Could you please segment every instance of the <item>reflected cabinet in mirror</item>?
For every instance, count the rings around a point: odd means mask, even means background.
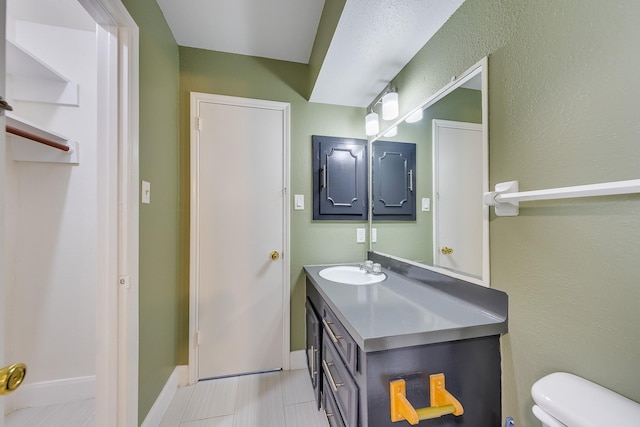
[[[488,121],[487,62],[485,58],[371,141],[371,199],[370,203],[371,251],[414,263],[439,272],[489,287],[488,208],[482,202],[483,193],[488,191]],[[385,138],[384,133],[397,125],[397,135]]]

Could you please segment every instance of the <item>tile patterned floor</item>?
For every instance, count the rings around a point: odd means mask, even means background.
[[[88,399],[70,403],[21,409],[10,412],[5,418],[5,425],[8,427],[95,427],[95,399]]]
[[[295,370],[251,375],[205,381],[178,390],[159,427],[328,427],[324,411],[317,410],[309,377],[306,370]]]
[[[323,410],[318,411],[316,405],[311,384],[306,370],[294,370],[219,379],[200,382],[194,385],[178,389],[159,427],[329,427]],[[95,427],[95,401],[90,399],[61,405],[54,405],[16,410],[7,415],[5,421],[7,427]]]

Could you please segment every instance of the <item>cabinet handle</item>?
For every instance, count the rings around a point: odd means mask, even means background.
[[[326,165],[324,165],[321,167],[322,179],[321,188],[325,188],[327,185],[327,169]]]
[[[318,349],[315,349],[314,346],[311,346],[310,351],[311,349],[310,361],[311,359],[311,375],[313,376],[317,375],[317,371],[315,365],[315,355],[318,351]]]
[[[408,174],[409,176],[409,187],[408,187],[410,192],[413,192],[413,171],[414,170],[410,169]]]
[[[342,337],[342,336],[335,334],[333,330],[331,329],[330,324],[334,324],[331,322],[326,321],[326,319],[323,319],[323,323],[333,342],[337,344],[338,342]]]
[[[336,383],[328,367],[333,365],[334,364],[329,362],[329,363],[324,360],[322,362],[324,370],[327,374],[329,380],[333,391],[336,392],[338,391],[338,387],[340,387],[344,385],[343,383]]]

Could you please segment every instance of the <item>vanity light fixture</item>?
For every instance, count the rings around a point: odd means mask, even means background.
[[[391,92],[386,93],[382,98],[382,116],[383,120],[392,120],[398,117],[399,113],[399,108],[398,93],[394,87]]]
[[[399,113],[399,98],[397,88],[392,86],[390,82],[385,88],[374,100],[367,108],[367,114],[365,118],[365,127],[367,136],[375,136],[379,131],[378,114],[374,111],[374,107],[380,102],[382,105],[382,118],[386,121],[392,120],[398,117]]]
[[[371,136],[376,135],[379,131],[378,114],[371,109],[370,109],[368,114],[365,117],[365,128],[367,136]]]
[[[409,116],[405,121],[407,123],[414,123],[419,121],[422,120],[423,116],[423,112],[422,108],[420,108]]]
[[[394,126],[384,133],[384,137],[394,137],[397,135],[398,131],[397,126]]]

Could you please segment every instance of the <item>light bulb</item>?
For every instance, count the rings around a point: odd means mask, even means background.
[[[389,92],[382,97],[382,118],[385,120],[392,120],[398,117],[399,112],[398,97],[398,92]]]
[[[366,115],[365,120],[365,128],[367,136],[371,136],[376,135],[379,131],[378,114],[372,111]]]
[[[408,123],[414,123],[419,121],[422,120],[423,116],[423,112],[422,108],[420,108],[409,116],[405,121]]]

